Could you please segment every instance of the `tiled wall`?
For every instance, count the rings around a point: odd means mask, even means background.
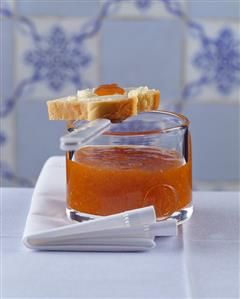
[[[240,56],[240,39],[239,2],[232,0],[205,1],[195,0],[184,1],[162,0],[133,0],[79,1],[56,0],[48,1],[34,0],[1,0],[1,70],[3,82],[0,92],[2,101],[0,114],[1,118],[0,143],[2,153],[0,166],[4,185],[24,185],[34,182],[45,160],[51,155],[62,154],[58,149],[59,139],[64,130],[65,123],[48,121],[45,100],[72,94],[78,89],[94,86],[102,82],[117,82],[123,86],[146,85],[161,89],[162,108],[181,112],[191,119],[193,139],[193,171],[195,188],[226,189],[237,188],[239,179],[239,138]]]

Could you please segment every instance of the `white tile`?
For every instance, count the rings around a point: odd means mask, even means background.
[[[239,29],[240,23],[217,21],[207,21],[199,18],[196,22],[203,25],[207,37],[212,39],[211,50],[212,58],[207,59],[207,54],[203,47],[201,40],[191,33],[193,32],[189,30],[186,45],[186,72],[185,85],[198,81],[201,77],[205,76],[213,78],[210,83],[203,84],[200,88],[195,89],[196,93],[191,97],[193,100],[210,101],[223,101],[227,102],[240,100],[240,81],[239,70],[240,52],[239,41],[240,35]],[[203,68],[197,66],[194,61],[198,55],[200,61],[200,54],[203,54],[201,61],[206,66]],[[219,86],[220,81],[224,84],[228,83],[229,89],[227,88],[223,91]],[[224,29],[230,35],[220,36]],[[220,47],[219,42],[225,42],[225,44]],[[231,33],[234,43],[231,42]],[[233,83],[235,79],[239,83]],[[238,57],[233,58],[234,54]],[[234,72],[234,66],[236,70]]]
[[[200,299],[217,299],[226,299],[228,298],[235,299],[239,298],[239,269],[238,265],[239,255],[239,245],[235,242],[188,241],[184,243],[186,271],[189,276],[191,295],[187,298]],[[204,230],[209,230],[206,226]]]
[[[194,212],[191,220],[183,224],[184,251],[186,270],[189,281],[190,289],[190,294],[189,298],[224,298],[238,298],[239,292],[238,282],[239,278],[239,264],[238,266],[239,257],[239,193],[235,192],[194,192],[193,197]]]
[[[187,241],[224,242],[222,243],[233,242],[238,242],[239,238],[239,222],[240,218],[239,209],[239,193],[235,192],[198,192],[193,192],[193,206],[194,210],[193,215],[190,221],[183,225],[183,229],[185,238]]]
[[[35,79],[32,85],[31,83],[25,93],[23,98],[32,99],[39,99],[44,100],[74,94],[78,88],[85,88],[89,85],[96,85],[99,80],[99,66],[98,55],[99,37],[97,34],[93,37],[85,40],[81,44],[74,42],[74,37],[79,34],[83,26],[90,19],[82,18],[71,18],[67,19],[59,17],[43,18],[28,18],[34,25],[41,38],[39,43],[33,40],[28,27],[22,25],[16,32],[16,47],[15,51],[16,71],[16,85],[20,84],[26,78],[31,78],[41,67],[41,80]],[[74,84],[71,76],[75,76],[81,80],[81,84]],[[82,56],[84,60],[89,60],[88,64],[84,65],[78,65]],[[78,51],[83,55],[79,57],[72,51]],[[33,62],[26,62],[26,57]],[[52,82],[55,88],[49,84]],[[58,31],[53,32],[56,27]]]

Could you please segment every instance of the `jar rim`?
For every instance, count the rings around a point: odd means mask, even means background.
[[[181,121],[181,124],[176,125],[167,127],[167,128],[151,130],[139,131],[128,131],[130,132],[122,131],[107,131],[102,134],[105,136],[137,136],[150,135],[154,135],[171,132],[176,130],[183,129],[187,128],[189,126],[190,122],[187,117],[181,114],[175,112],[171,112],[166,110],[160,110],[156,111],[149,111],[146,113],[155,114],[173,116]]]

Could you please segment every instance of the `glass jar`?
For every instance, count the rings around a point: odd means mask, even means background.
[[[67,214],[73,219],[82,219],[113,214],[150,205],[154,205],[158,220],[169,218],[175,218],[180,223],[190,218],[192,213],[192,163],[191,140],[189,129],[189,122],[187,118],[179,114],[165,111],[143,112],[120,123],[112,124],[109,130],[93,141],[86,144],[77,151],[70,151],[66,153],[67,186]]]

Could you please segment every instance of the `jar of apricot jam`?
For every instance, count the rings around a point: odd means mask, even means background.
[[[83,146],[77,151],[66,152],[67,186],[67,214],[74,219],[84,219],[88,217],[109,215],[150,205],[154,205],[158,220],[169,218],[174,218],[180,223],[190,218],[192,213],[192,167],[191,138],[189,130],[189,122],[187,118],[175,113],[163,111],[145,112],[127,119],[121,123],[112,124],[109,130],[93,141]]]

